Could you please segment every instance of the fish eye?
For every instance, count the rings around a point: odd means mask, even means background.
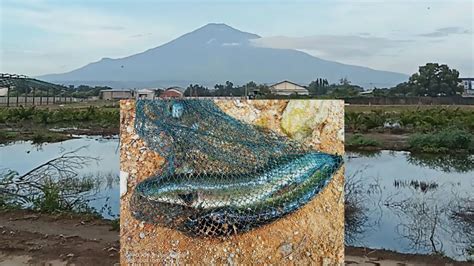
[[[178,197],[182,200],[183,200],[186,205],[191,205],[196,199],[197,201],[198,196],[196,192],[192,192],[188,193],[182,193],[178,194]]]

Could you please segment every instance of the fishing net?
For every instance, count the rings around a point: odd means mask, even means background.
[[[226,114],[211,100],[187,99],[170,99],[166,100],[137,100],[136,105],[135,129],[140,138],[144,140],[147,146],[165,158],[166,164],[158,173],[139,183],[136,187],[130,203],[133,216],[140,220],[180,230],[190,235],[215,237],[241,233],[275,220],[294,211],[308,202],[323,189],[342,162],[342,157],[335,155],[330,155],[309,149],[298,143],[265,128],[247,124]]]

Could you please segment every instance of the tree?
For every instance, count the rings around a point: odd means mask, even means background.
[[[361,91],[362,93],[363,89],[364,88],[354,85],[335,85],[330,91],[330,95],[335,98],[341,98],[358,96]]]
[[[184,93],[184,95],[188,97],[191,96],[197,97],[198,96],[211,96],[211,93],[209,89],[200,85],[196,84],[190,84],[186,89]]]
[[[414,74],[409,78],[408,85],[410,90],[414,95],[421,96],[452,96],[462,92],[463,90],[460,85],[459,72],[454,69],[450,69],[446,64],[428,63],[424,66],[420,66],[418,72]]]
[[[321,78],[316,79],[316,80],[311,82],[308,87],[308,90],[311,95],[323,95],[327,94],[328,91],[327,86],[325,86],[324,80]]]
[[[373,96],[376,97],[386,97],[390,91],[389,89],[385,88],[374,88],[372,92]]]
[[[233,83],[229,81],[226,81],[225,88],[227,90],[232,90],[233,88]]]
[[[341,78],[339,81],[341,86],[342,85],[349,85],[351,82],[346,78],[348,77],[343,77],[345,78]]]

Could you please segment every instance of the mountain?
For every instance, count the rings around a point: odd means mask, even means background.
[[[49,81],[68,84],[108,85],[114,87],[160,87],[176,85],[185,86],[194,83],[211,86],[217,83],[224,83],[228,80],[236,84],[243,84],[252,80],[258,83],[273,83],[283,80],[289,80],[303,84],[307,84],[317,78],[325,78],[332,82],[337,82],[341,78],[346,77],[354,84],[366,87],[383,87],[392,86],[406,80],[407,76],[403,74],[385,71],[379,71],[365,67],[343,64],[318,58],[297,50],[259,47],[252,45],[252,40],[261,37],[255,34],[240,31],[225,24],[218,24],[212,23],[195,30],[165,44],[131,56],[116,59],[104,58],[80,68],[66,73],[45,75],[38,78]]]

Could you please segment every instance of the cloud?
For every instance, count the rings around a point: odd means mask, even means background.
[[[99,28],[106,30],[120,31],[125,29],[125,27],[119,26],[108,25],[106,26],[100,26]]]
[[[469,30],[461,27],[445,27],[443,28],[439,28],[432,32],[420,34],[418,36],[435,38],[440,37],[445,37],[454,34],[469,34],[473,33]]]
[[[139,33],[141,34],[136,34],[130,35],[130,38],[140,38],[148,36],[150,36],[153,34],[151,33]]]
[[[141,52],[169,39],[166,35],[172,35],[172,26],[166,25],[160,25],[158,34],[136,32],[144,27],[153,32],[157,28],[150,28],[150,18],[144,18],[139,20],[87,6],[65,5],[57,5],[46,2],[40,2],[16,3],[1,6],[2,26],[4,37],[0,46],[0,72],[11,72],[28,74],[32,76],[50,73],[62,72],[74,69],[104,57],[118,58]],[[18,35],[15,29],[28,30],[25,34]]]
[[[288,37],[284,36],[266,37],[252,40],[253,44],[257,46],[264,47],[282,49],[294,49],[308,51],[314,54],[331,58],[365,57],[372,56],[383,53],[387,54],[387,50],[398,48],[408,42],[412,42],[409,40],[396,40],[387,38],[368,36],[346,35],[314,35],[316,36],[298,37]]]

